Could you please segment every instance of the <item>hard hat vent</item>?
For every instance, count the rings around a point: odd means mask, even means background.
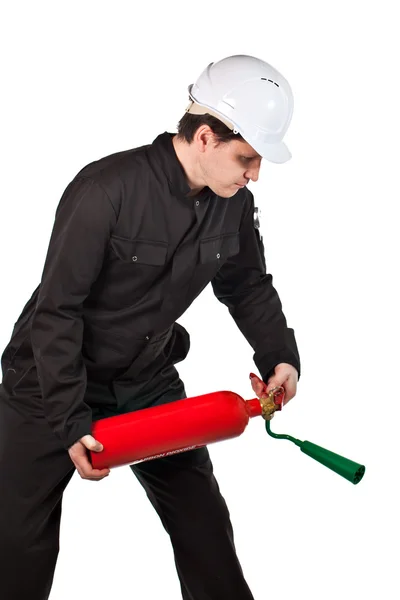
[[[280,87],[278,83],[277,83],[272,80],[265,78],[261,77],[261,80],[269,81],[269,82],[273,83],[278,87]]]

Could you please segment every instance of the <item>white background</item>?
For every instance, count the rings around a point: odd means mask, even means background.
[[[295,112],[286,140],[294,158],[282,166],[263,161],[259,182],[250,185],[259,206],[269,272],[273,274],[289,326],[294,327],[303,365],[296,398],[272,421],[272,430],[309,440],[366,465],[365,479],[355,486],[300,452],[292,443],[267,436],[262,418],[253,419],[239,438],[209,446],[217,479],[230,511],[239,559],[256,600],[273,599],[399,598],[397,569],[399,547],[398,492],[399,368],[398,218],[399,188],[399,40],[394,1],[276,2],[115,2],[15,2],[1,10],[1,162],[0,251],[1,286],[0,343],[4,348],[23,306],[39,282],[57,205],[67,184],[84,165],[105,155],[151,142],[161,131],[173,131],[188,102],[187,87],[209,63],[232,54],[253,54],[271,63],[289,80],[295,96]],[[181,597],[170,544],[159,519],[129,467],[124,466],[99,483],[83,481],[76,472],[64,495],[60,553],[50,600],[105,599],[176,600]],[[189,397],[227,388],[248,399],[253,397],[248,376],[255,369],[250,348],[224,306],[214,299],[210,285],[180,320],[191,334],[191,353],[179,367]]]

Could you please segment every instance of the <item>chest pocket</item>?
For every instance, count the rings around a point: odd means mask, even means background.
[[[168,244],[164,242],[145,240],[132,240],[113,236],[110,241],[112,249],[119,259],[124,262],[139,266],[141,265],[145,265],[157,267],[162,267],[166,263]]]
[[[213,264],[218,268],[230,257],[239,253],[240,248],[239,233],[233,233],[220,236],[200,240],[200,262],[203,264]]]
[[[111,248],[108,274],[112,284],[113,296],[113,302],[118,306],[125,306],[144,296],[150,289],[154,290],[154,294],[162,294],[157,287],[165,273],[167,259],[168,243],[149,240],[133,240],[112,236],[110,242]]]

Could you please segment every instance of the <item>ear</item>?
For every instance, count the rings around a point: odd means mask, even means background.
[[[199,152],[205,152],[211,148],[215,147],[216,143],[215,138],[215,134],[208,125],[205,124],[200,126],[197,130],[194,135],[193,141],[194,141]]]

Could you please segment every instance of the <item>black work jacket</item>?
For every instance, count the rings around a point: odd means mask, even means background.
[[[292,365],[300,372],[300,362],[293,329],[288,328],[278,295],[272,284],[272,276],[266,273],[263,243],[254,222],[254,199],[248,188],[241,189],[231,198],[218,197],[206,186],[197,196],[189,197],[190,188],[172,143],[173,134],[166,132],[157,137],[152,144],[112,154],[86,165],[67,186],[58,205],[41,280],[14,326],[11,339],[2,356],[3,385],[8,394],[39,399],[48,422],[67,448],[92,430],[91,407],[84,399],[88,380],[113,381],[123,387],[152,376],[152,365],[157,365],[157,357],[168,347],[170,363],[174,363],[184,359],[189,349],[189,334],[176,322],[210,281],[217,298],[227,306],[234,320],[254,351],[254,361],[265,382],[272,373],[275,366],[283,361]]]

